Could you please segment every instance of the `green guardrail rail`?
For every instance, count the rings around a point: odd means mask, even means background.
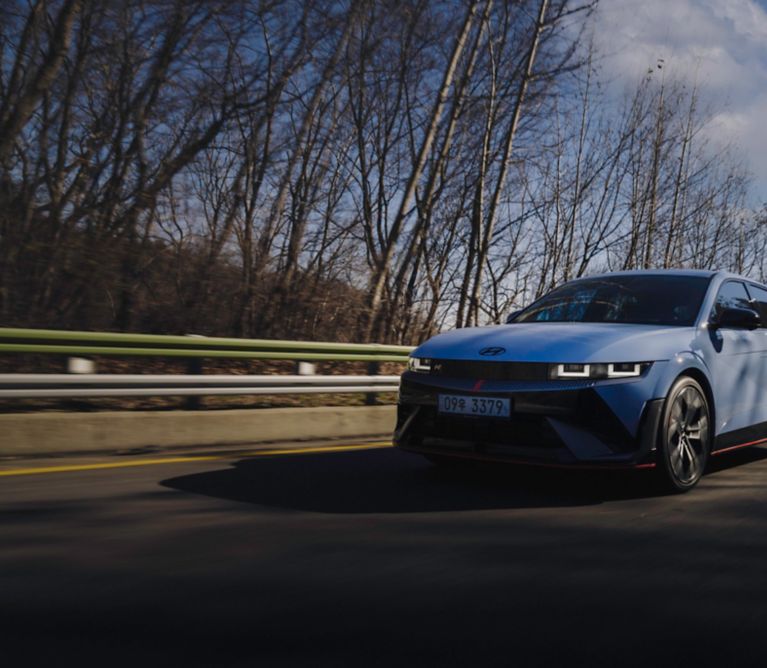
[[[0,328],[0,353],[17,353],[78,355],[135,356],[268,359],[266,360],[405,362],[413,347],[396,345],[293,341],[258,339],[244,339],[190,335],[182,336],[12,328]]]

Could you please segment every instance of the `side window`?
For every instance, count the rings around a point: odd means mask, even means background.
[[[743,283],[736,281],[727,281],[720,289],[715,303],[711,315],[712,320],[717,320],[722,312],[725,308],[752,308],[748,294]]]
[[[767,291],[763,288],[750,284],[748,286],[748,290],[752,298],[752,307],[758,312],[763,323],[767,323]]]

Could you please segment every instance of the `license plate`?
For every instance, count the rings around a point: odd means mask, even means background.
[[[457,395],[440,395],[438,397],[438,411],[444,413],[486,417],[510,417],[511,409],[511,402],[510,398],[486,397],[476,397]]]

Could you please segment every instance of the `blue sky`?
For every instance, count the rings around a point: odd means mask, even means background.
[[[767,202],[767,0],[601,0],[595,18],[595,36],[600,50],[606,57],[603,62],[607,75],[615,82],[633,82],[660,58],[664,59],[667,74],[697,83],[704,99],[715,113],[708,131],[712,141],[734,144],[753,175],[752,202],[756,207]]]

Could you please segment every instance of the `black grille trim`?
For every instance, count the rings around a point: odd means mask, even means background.
[[[467,379],[488,380],[525,381],[543,381],[548,380],[548,364],[533,362],[514,362],[463,360],[449,360],[431,359],[431,376]]]

